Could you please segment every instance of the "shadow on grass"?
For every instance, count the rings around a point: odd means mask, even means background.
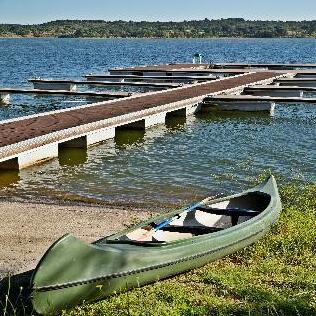
[[[30,288],[30,282],[33,270],[22,273],[6,277],[0,280],[0,310],[2,311],[2,315],[6,316],[9,315],[29,315],[33,314],[31,301],[30,300],[31,291]]]

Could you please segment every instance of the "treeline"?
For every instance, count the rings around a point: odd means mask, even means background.
[[[251,21],[240,18],[228,18],[230,19],[211,20],[207,19],[178,22],[153,22],[115,21],[89,20],[61,20],[35,25],[0,24],[0,37],[54,37],[83,38],[87,37],[92,38],[200,38],[223,37],[245,37],[256,38],[279,37],[309,37],[316,38],[316,20],[312,21]]]

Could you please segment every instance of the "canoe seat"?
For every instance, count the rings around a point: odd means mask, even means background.
[[[261,214],[259,213],[261,212],[248,209],[235,208],[231,208],[223,209],[208,207],[210,208],[202,207],[197,207],[196,210],[199,210],[204,212],[218,215],[235,216],[255,216]]]
[[[249,209],[235,208],[231,208],[223,209],[208,207],[209,208],[199,207],[196,209],[207,213],[218,215],[230,216],[231,220],[232,226],[234,226],[238,224],[239,217],[242,216],[253,217],[259,214],[260,214],[260,212]]]
[[[223,228],[212,227],[200,226],[166,226],[161,228],[162,231],[174,232],[183,233],[190,233],[194,235],[199,235],[206,234],[223,230]]]

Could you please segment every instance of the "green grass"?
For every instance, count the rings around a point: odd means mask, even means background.
[[[94,304],[82,306],[70,311],[66,311],[62,315],[169,315],[173,316],[180,315],[192,316],[205,315],[287,315],[316,315],[316,185],[308,185],[302,189],[294,185],[281,188],[283,211],[278,223],[262,240],[250,247],[203,267],[167,280],[119,294]]]

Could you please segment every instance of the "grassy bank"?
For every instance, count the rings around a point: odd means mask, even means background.
[[[283,205],[283,212],[278,223],[260,242],[237,253],[186,274],[120,294],[98,303],[79,307],[71,311],[64,312],[63,316],[74,315],[301,315],[316,315],[316,222],[316,185],[309,185],[304,188],[299,188],[295,186],[284,186],[281,190]]]

